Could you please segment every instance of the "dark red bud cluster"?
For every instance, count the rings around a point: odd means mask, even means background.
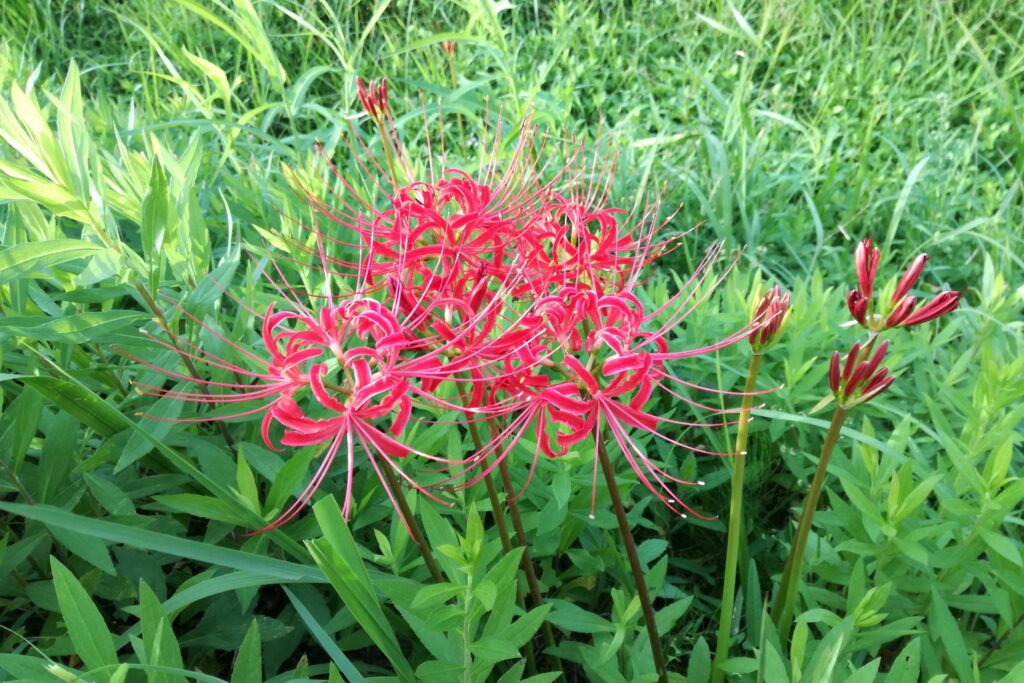
[[[844,363],[841,364],[839,352],[834,352],[829,366],[829,379],[830,387],[840,405],[848,406],[869,401],[889,387],[895,379],[886,368],[880,367],[890,344],[886,341],[879,344],[873,355],[868,358],[868,353],[862,353],[861,345],[855,342],[847,354]]]
[[[389,115],[388,94],[388,86],[387,79],[383,78],[377,83],[371,80],[367,86],[360,77],[356,78],[358,99],[369,117],[375,120]]]
[[[858,283],[857,288],[849,291],[847,295],[848,310],[855,321],[863,327],[873,332],[900,327],[907,327],[924,323],[945,315],[958,307],[961,296],[959,292],[943,292],[917,309],[918,298],[908,294],[921,275],[928,260],[927,254],[922,253],[916,257],[900,279],[887,303],[880,301],[876,309],[872,296],[881,251],[872,247],[872,240],[868,238],[859,243],[855,250],[854,257]]]
[[[752,317],[752,325],[755,326],[749,337],[749,340],[756,353],[763,351],[777,339],[783,327],[789,311],[790,295],[788,291],[784,293],[776,286],[768,290],[761,299]]]

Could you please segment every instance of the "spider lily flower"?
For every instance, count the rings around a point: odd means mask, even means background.
[[[347,461],[343,513],[349,516],[357,445],[379,477],[384,477],[381,468],[390,467],[410,486],[435,499],[434,495],[411,479],[395,462],[411,455],[440,460],[398,440],[411,416],[413,395],[418,395],[409,377],[409,365],[425,366],[435,352],[420,353],[413,361],[403,356],[410,343],[401,322],[380,302],[355,295],[345,300],[333,300],[314,310],[292,300],[295,310],[277,312],[272,304],[262,316],[262,337],[266,355],[231,341],[176,303],[178,311],[234,350],[255,370],[216,356],[178,337],[173,344],[156,339],[158,345],[184,355],[195,363],[253,381],[249,384],[191,377],[132,356],[137,363],[172,378],[198,384],[203,391],[195,392],[142,384],[136,385],[141,393],[204,405],[257,404],[227,415],[176,419],[180,422],[227,420],[262,414],[260,432],[266,447],[280,452],[280,446],[300,447],[323,444],[326,449],[309,483],[294,503],[259,532],[277,528],[296,516],[319,487],[339,455]],[[270,431],[277,425],[284,431],[276,444]]]
[[[727,337],[675,351],[668,341],[674,330],[707,299],[732,268],[716,274],[712,267],[723,249],[716,243],[677,293],[656,310],[646,310],[637,292],[651,263],[676,247],[681,236],[664,237],[658,200],[647,202],[630,213],[608,204],[614,158],[609,154],[585,158],[580,144],[547,180],[537,164],[536,131],[527,120],[504,166],[497,164],[497,152],[505,144],[500,128],[481,137],[484,162],[473,176],[427,153],[428,166],[418,177],[390,117],[385,85],[365,87],[360,80],[360,98],[381,135],[385,163],[380,163],[358,135],[352,135],[351,150],[360,177],[347,177],[331,164],[327,198],[293,182],[315,217],[305,237],[281,238],[292,252],[279,258],[306,270],[304,280],[322,287],[309,293],[289,284],[278,260],[268,254],[275,276],[266,276],[280,300],[260,315],[232,296],[232,301],[262,320],[263,350],[232,342],[179,306],[179,312],[231,347],[233,363],[179,339],[164,344],[211,370],[235,376],[230,382],[165,371],[168,378],[202,384],[203,392],[147,387],[149,393],[203,404],[252,405],[221,420],[261,415],[261,436],[270,449],[322,445],[324,454],[305,491],[265,529],[278,527],[300,513],[339,458],[345,465],[344,515],[350,513],[354,470],[364,461],[382,478],[390,467],[408,486],[433,497],[430,489],[470,486],[503,462],[524,436],[536,443],[528,485],[541,455],[556,459],[587,439],[611,437],[644,487],[679,514],[694,513],[677,492],[677,486],[698,485],[675,477],[637,441],[644,432],[673,446],[708,455],[729,456],[685,442],[673,430],[726,425],[737,410],[711,407],[689,397],[692,392],[746,395],[702,386],[678,375],[671,366],[763,333],[765,343],[779,331],[789,301],[776,290],[762,314]],[[424,411],[453,411],[467,422],[488,421],[492,438],[468,458],[453,461],[416,450],[405,436],[409,423],[424,421]],[[646,407],[658,389],[694,407],[723,415],[710,422],[673,419]],[[443,481],[426,483],[397,465],[402,460],[443,462],[451,473]]]
[[[897,324],[897,326],[906,327],[924,323],[945,315],[957,309],[963,294],[955,291],[948,291],[938,295]]]
[[[758,303],[752,316],[753,323],[757,325],[750,334],[748,338],[755,353],[762,353],[778,339],[789,315],[790,295],[788,291],[783,294],[779,287],[775,286],[767,291]]]
[[[682,480],[670,474],[665,465],[653,459],[632,433],[648,434],[671,445],[705,455],[729,456],[668,436],[666,427],[720,427],[736,421],[691,422],[669,418],[644,409],[656,389],[661,389],[697,407],[723,413],[736,411],[712,408],[688,399],[671,388],[672,383],[690,389],[738,395],[742,392],[723,392],[682,380],[668,371],[670,362],[707,354],[749,337],[758,321],[729,336],[702,347],[672,352],[665,337],[709,295],[695,293],[710,273],[710,265],[722,247],[716,245],[683,291],[654,313],[645,310],[639,298],[629,291],[601,294],[582,283],[538,300],[523,324],[535,325],[538,331],[518,351],[525,362],[493,389],[491,404],[478,407],[478,413],[500,421],[487,445],[466,466],[435,485],[444,487],[474,471],[472,476],[454,488],[471,487],[508,456],[517,441],[530,434],[536,443],[527,485],[531,479],[540,455],[556,459],[587,439],[609,435],[644,487],[664,504],[679,515],[698,514],[677,494],[676,486],[700,486],[701,482]],[[597,459],[595,455],[594,483],[596,496]]]
[[[861,345],[855,342],[847,354],[842,364],[839,352],[834,352],[829,365],[829,380],[830,388],[839,405],[848,408],[868,401],[881,393],[893,383],[895,376],[890,375],[888,368],[880,367],[888,348],[888,341],[883,341],[869,358],[862,351]]]
[[[922,253],[916,257],[899,281],[894,291],[890,300],[890,305],[896,306],[908,293],[919,278],[928,259],[927,253]]]

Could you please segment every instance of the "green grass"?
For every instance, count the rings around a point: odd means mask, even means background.
[[[0,10],[0,406],[0,678],[52,681],[46,658],[99,680],[183,681],[184,669],[235,681],[341,678],[410,670],[423,680],[453,681],[448,663],[469,634],[480,662],[498,658],[476,680],[520,680],[514,650],[547,619],[555,629],[570,680],[627,681],[653,669],[610,511],[588,521],[590,471],[581,454],[542,464],[542,479],[521,502],[551,607],[547,613],[500,612],[515,579],[490,528],[482,491],[469,491],[451,510],[416,501],[429,539],[453,550],[442,559],[450,593],[424,593],[426,571],[371,474],[356,477],[363,493],[349,531],[324,513],[344,477],[329,479],[316,510],[274,534],[240,537],[291,494],[308,451],[280,457],[261,448],[254,423],[229,425],[240,455],[232,456],[219,431],[136,418],[177,409],[129,390],[136,369],[112,347],[157,354],[135,331],[151,317],[138,290],[168,292],[234,339],[251,339],[253,320],[223,297],[208,275],[254,302],[273,296],[244,249],[262,252],[262,231],[288,233],[305,214],[284,169],[312,181],[322,169],[317,140],[341,167],[353,166],[345,139],[358,108],[354,77],[389,77],[395,113],[411,150],[425,155],[421,97],[432,122],[440,100],[451,153],[473,164],[473,135],[500,108],[511,121],[530,113],[552,137],[603,132],[620,151],[615,200],[628,207],[646,191],[663,191],[665,206],[683,205],[673,226],[701,225],[647,291],[661,301],[715,238],[739,255],[736,270],[681,335],[691,341],[719,336],[742,321],[755,280],[780,283],[795,293],[785,343],[764,360],[762,386],[784,383],[752,426],[746,495],[749,548],[743,563],[732,669],[745,681],[1024,681],[1021,441],[1024,431],[1024,231],[1024,9],[1002,2],[550,3],[393,3],[7,0]],[[966,289],[965,306],[953,316],[908,332],[893,351],[902,378],[884,396],[852,414],[836,453],[811,540],[795,639],[780,642],[761,610],[773,593],[830,415],[807,413],[827,391],[827,358],[853,341],[843,297],[853,281],[851,249],[865,235],[879,242],[893,276],[923,249],[932,257],[921,290]],[[706,680],[718,617],[726,524],[678,519],[654,505],[625,471],[634,526],[663,617],[669,668],[695,683]],[[724,515],[728,508],[728,462],[669,454],[678,471],[709,482],[692,500],[703,512]],[[739,347],[687,370],[701,383],[742,386],[747,350]],[[463,448],[458,436],[439,426],[416,436],[422,448]],[[456,40],[454,88],[441,39]],[[469,575],[503,589],[474,594]],[[696,436],[726,449],[725,433]],[[461,149],[456,114],[470,139]]]

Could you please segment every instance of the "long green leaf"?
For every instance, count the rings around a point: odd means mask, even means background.
[[[62,239],[39,242],[19,244],[0,251],[0,286],[31,272],[45,269],[79,259],[89,257],[103,250],[102,246],[82,240]]]
[[[344,520],[340,509],[333,497],[329,496],[314,505],[314,511],[324,535],[323,539],[305,542],[310,553],[361,627],[392,664],[401,680],[412,682],[415,678],[412,667],[406,659],[373,589],[369,576],[360,558],[359,551]]]
[[[118,663],[113,638],[101,614],[86,591],[72,573],[54,557],[50,561],[54,585],[60,610],[76,652],[86,666],[96,671],[95,675],[102,680],[110,680],[110,671],[104,667],[116,667]]]
[[[350,683],[365,683],[365,679],[344,653],[315,619],[308,609],[294,593],[285,586],[284,591],[309,631],[317,641]]]
[[[47,525],[65,529],[74,529],[80,533],[111,542],[194,560],[199,562],[246,571],[265,576],[272,576],[280,581],[313,582],[322,583],[327,581],[325,575],[314,567],[186,539],[171,535],[80,515],[47,505],[28,505],[0,502],[0,509]]]

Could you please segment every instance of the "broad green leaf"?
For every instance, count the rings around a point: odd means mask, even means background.
[[[17,472],[21,470],[21,463],[32,441],[36,436],[43,409],[43,399],[37,392],[27,391],[16,397],[0,416],[0,459],[6,462],[12,471]],[[69,459],[70,453],[61,453],[60,457]]]
[[[133,311],[110,310],[72,314],[57,318],[47,318],[39,316],[22,316],[0,319],[0,339],[8,337],[24,337],[32,340],[79,344],[100,340],[115,332],[128,328],[135,328],[148,317]]]
[[[790,677],[783,659],[779,653],[771,643],[765,643],[764,651],[761,653],[762,659],[762,669],[759,673],[759,680],[763,680],[770,683],[789,681]]]
[[[163,397],[156,401],[138,423],[139,429],[134,431],[129,437],[115,467],[115,473],[119,472],[143,457],[154,449],[154,441],[163,441],[176,425],[174,421],[180,416],[185,402],[168,397]]]
[[[87,667],[97,671],[94,675],[101,680],[108,681],[111,677],[111,670],[103,667],[115,667],[118,663],[113,638],[99,611],[88,594],[73,574],[55,558],[51,557],[50,562],[55,590],[63,619],[76,652]]]
[[[82,516],[57,508],[45,505],[26,505],[0,502],[0,509],[53,527],[75,530],[82,534],[104,540],[220,566],[251,572],[259,575],[272,576],[282,582],[325,582],[326,578],[317,568],[233,549],[220,547],[146,529]]]
[[[509,659],[514,659],[520,656],[519,649],[504,639],[498,638],[482,638],[470,644],[470,650],[474,657],[489,663],[494,663]]]
[[[163,167],[158,159],[154,158],[148,187],[141,205],[140,228],[144,256],[151,267],[159,269],[163,262],[162,252],[167,233],[172,221],[167,179]]]
[[[943,474],[937,473],[920,482],[915,488],[906,495],[896,507],[892,515],[892,523],[898,525],[921,506],[931,493],[937,483],[943,479]]]
[[[986,544],[991,550],[1005,558],[1018,567],[1022,566],[1021,550],[1009,537],[987,529],[981,529],[980,533]]]
[[[553,599],[548,601],[552,604],[552,609],[547,616],[547,621],[558,628],[568,632],[579,633],[611,633],[615,631],[615,626],[607,619],[591,612],[587,611],[576,605],[562,600]]]
[[[920,638],[913,638],[895,658],[885,679],[885,683],[917,683],[920,679],[920,667],[921,645]]]
[[[90,491],[102,507],[111,515],[135,515],[135,508],[129,496],[115,483],[92,473],[84,472],[83,478]]]
[[[931,602],[929,612],[929,624],[933,640],[941,642],[946,657],[953,666],[960,680],[967,681],[973,680],[971,673],[971,663],[961,628],[951,613],[947,604],[937,588],[933,587],[931,593]]]
[[[60,409],[74,416],[80,422],[99,434],[108,437],[122,430],[126,419],[115,409],[83,386],[52,377],[40,376],[18,376],[16,378],[49,400]]]
[[[116,576],[116,571],[109,554],[106,544],[99,542],[87,535],[72,529],[55,528],[50,530],[57,541],[75,555],[85,560],[105,573],[111,576]]]
[[[699,636],[693,647],[687,666],[687,683],[706,683],[710,680],[711,668],[711,657],[710,648],[704,636]]]

